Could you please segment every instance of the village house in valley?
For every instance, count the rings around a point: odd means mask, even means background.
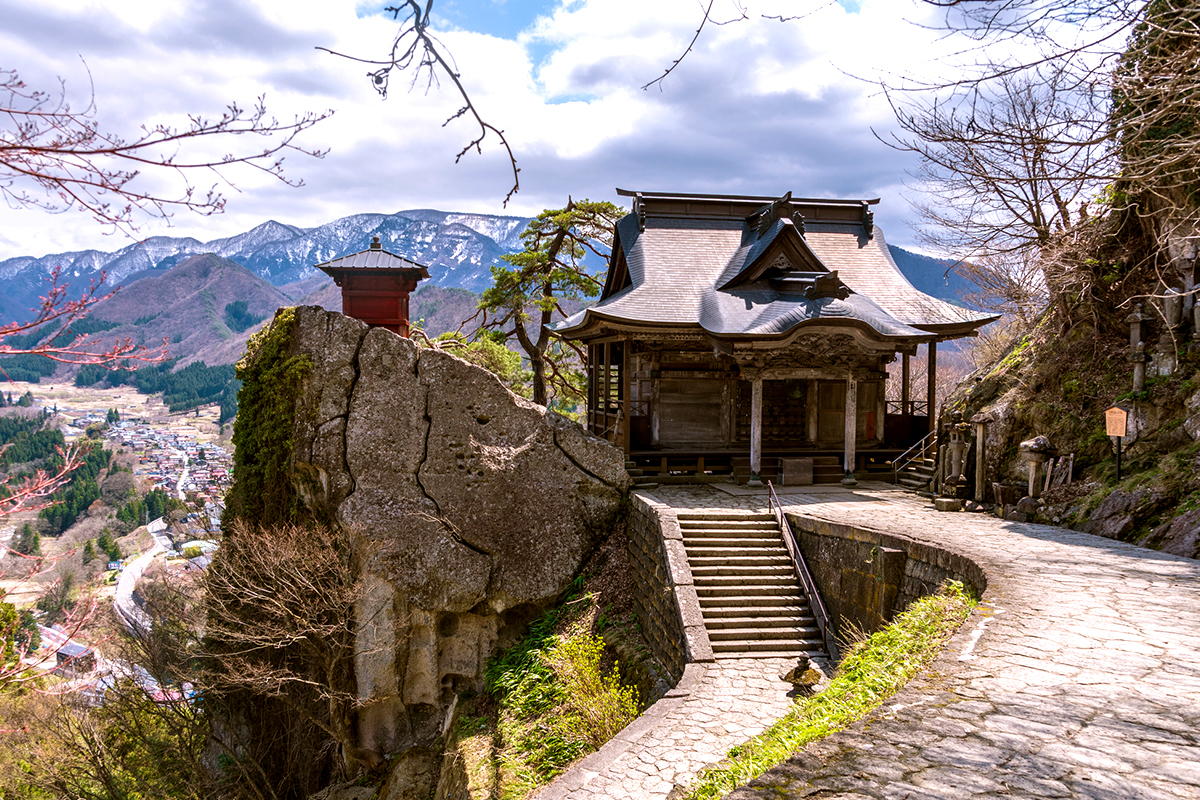
[[[632,461],[652,473],[733,474],[741,480],[773,477],[782,457],[812,457],[817,479],[833,480],[895,455],[932,429],[926,403],[913,403],[908,361],[921,343],[929,346],[927,394],[933,400],[937,342],[971,335],[996,317],[955,306],[918,291],[900,273],[872,216],[872,201],[829,200],[617,191],[633,201],[633,211],[618,223],[605,286],[598,302],[554,326],[557,334],[588,346],[588,428],[624,448]],[[887,364],[903,359],[901,400],[886,402]]]

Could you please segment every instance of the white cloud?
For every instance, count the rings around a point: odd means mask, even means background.
[[[797,0],[751,2],[747,21],[707,28],[691,55],[660,86],[640,91],[686,48],[701,17],[696,0],[567,0],[512,40],[453,28],[441,34],[481,112],[508,136],[520,161],[522,189],[506,211],[530,214],[572,196],[614,199],[613,187],[858,197],[885,196],[877,217],[895,243],[906,241],[909,209],[898,193],[907,159],[879,143],[869,129],[890,127],[891,115],[876,89],[862,78],[929,68],[933,58],[951,47],[905,19],[933,12],[914,0],[865,0],[857,12],[811,0],[812,15],[786,24],[760,18],[763,14],[797,14]],[[308,227],[351,213],[421,207],[500,213],[510,177],[506,160],[494,137],[455,165],[454,156],[475,134],[468,118],[441,125],[460,105],[448,84],[409,92],[403,75],[393,79],[389,99],[381,101],[365,78],[370,66],[314,50],[319,45],[363,57],[379,57],[389,48],[395,24],[361,0],[143,0],[113,4],[36,0],[0,0],[0,52],[33,83],[52,89],[56,75],[66,78],[71,96],[86,99],[89,70],[102,124],[131,133],[140,122],[183,121],[188,113],[216,115],[233,99],[246,105],[265,92],[270,109],[281,118],[332,107],[337,113],[309,133],[305,145],[332,150],[322,162],[296,155],[288,158],[288,175],[307,184],[294,190],[255,172],[237,171],[225,215],[209,218],[177,215],[172,231],[148,222],[141,231],[208,238],[230,235],[271,219]],[[83,215],[0,209],[0,258],[93,246],[109,249],[122,246]],[[733,3],[719,4],[713,16],[732,15]],[[146,174],[148,184],[162,186],[165,176]]]

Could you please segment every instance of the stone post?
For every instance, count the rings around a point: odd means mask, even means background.
[[[1143,312],[1141,304],[1137,304],[1125,320],[1130,326],[1130,351],[1127,358],[1133,365],[1134,391],[1141,391],[1145,390],[1146,366],[1145,344],[1142,339],[1142,326],[1150,317]]]
[[[962,411],[954,411],[952,417],[952,423],[949,427],[949,475],[947,481],[952,484],[958,484],[964,470],[964,458],[966,447],[965,427],[962,423]]]
[[[975,501],[981,503],[985,502],[985,456],[986,424],[992,420],[988,415],[981,413],[974,416],[971,421],[975,423],[976,443],[976,464]]]
[[[1164,317],[1168,326],[1173,329],[1179,329],[1183,323],[1184,296],[1180,290],[1174,287],[1170,287],[1165,290],[1162,300],[1162,305]]]
[[[1195,339],[1200,337],[1200,303],[1196,303],[1196,293],[1200,288],[1200,277],[1197,273],[1197,268],[1200,264],[1200,237],[1192,236],[1186,238],[1182,260],[1182,270],[1185,295],[1183,312],[1185,319],[1185,324],[1191,324]]]

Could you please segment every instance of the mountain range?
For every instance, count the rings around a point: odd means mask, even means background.
[[[367,213],[348,216],[315,228],[300,228],[271,220],[238,235],[206,242],[184,237],[152,237],[112,252],[89,250],[50,254],[41,257],[19,256],[0,261],[0,322],[25,321],[46,289],[46,278],[57,265],[68,283],[81,287],[105,274],[104,286],[128,285],[156,274],[161,274],[192,256],[210,253],[234,261],[277,288],[320,275],[313,265],[367,247],[373,235],[379,235],[385,248],[428,266],[433,283],[446,288],[465,288],[479,293],[491,283],[490,268],[503,254],[521,249],[520,235],[530,218],[447,212],[419,208],[390,214]]]
[[[22,256],[0,261],[0,323],[27,319],[54,265],[62,266],[64,280],[78,287],[106,273],[106,286],[122,285],[122,290],[93,308],[92,317],[117,326],[96,335],[98,342],[127,337],[154,347],[164,339],[181,367],[198,360],[210,365],[234,363],[244,350],[246,339],[282,306],[305,304],[341,311],[340,290],[312,265],[365,248],[373,235],[380,235],[384,248],[429,265],[431,277],[413,296],[410,314],[431,335],[455,329],[475,312],[479,292],[491,285],[490,268],[503,254],[521,249],[520,235],[529,218],[418,210],[389,214],[358,214],[308,230],[271,221],[236,236],[204,242],[189,238],[154,237],[110,253],[92,250],[35,257]],[[968,285],[947,268],[950,264],[890,246],[898,265],[913,284],[926,293],[960,303]]]

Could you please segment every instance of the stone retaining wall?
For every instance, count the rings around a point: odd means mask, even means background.
[[[644,493],[634,492],[630,494],[631,506],[628,525],[628,550],[634,574],[634,605],[643,633],[655,657],[668,673],[670,684],[675,685],[684,674],[684,667],[691,662],[708,662],[713,660],[711,647],[702,617],[675,511]]]
[[[944,580],[959,580],[969,589],[981,595],[986,586],[986,578],[978,565],[969,559],[949,551],[900,537],[843,524],[834,523],[789,512],[787,517],[827,607],[835,636],[844,642],[848,627],[870,632],[879,629],[916,599],[935,592]]]

